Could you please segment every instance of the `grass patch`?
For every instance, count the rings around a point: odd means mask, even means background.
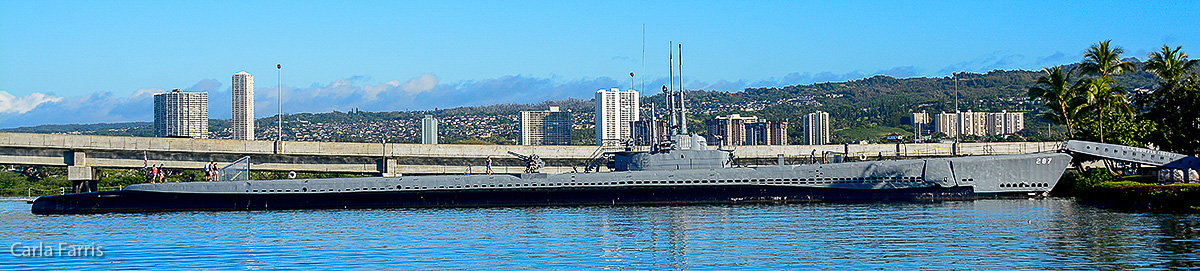
[[[912,138],[912,132],[900,128],[883,126],[873,126],[871,127],[857,127],[832,131],[831,135],[832,139],[835,143],[843,143],[862,140],[867,140],[874,143],[882,142],[888,134],[897,133],[901,134],[908,138]]]

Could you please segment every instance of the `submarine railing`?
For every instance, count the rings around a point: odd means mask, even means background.
[[[591,172],[595,171],[598,172],[599,168],[607,154],[614,151],[624,150],[625,146],[610,146],[606,145],[604,146],[599,146],[589,157],[586,161],[584,165],[584,172]]]

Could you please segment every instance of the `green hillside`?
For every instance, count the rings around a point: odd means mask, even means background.
[[[738,92],[690,90],[686,93],[690,117],[689,129],[694,133],[705,134],[704,120],[722,115],[735,114],[750,115],[773,121],[791,121],[790,142],[798,145],[802,132],[798,123],[803,115],[819,110],[830,113],[835,142],[850,142],[862,140],[878,141],[881,136],[894,132],[912,136],[910,113],[923,111],[933,113],[955,111],[956,81],[950,77],[933,77],[895,78],[878,75],[867,78],[843,82],[833,82],[765,88],[749,88]],[[1043,73],[1039,71],[998,70],[982,74],[960,73],[957,80],[958,108],[962,110],[997,112],[1001,110],[1036,113],[1026,115],[1026,127],[1047,127],[1047,121],[1038,117],[1046,108],[1028,101],[1026,92]],[[288,114],[288,121],[315,123],[352,123],[403,120],[417,120],[427,114],[439,117],[482,115],[497,115],[514,116],[524,110],[542,110],[552,104],[574,112],[576,120],[589,124],[594,108],[591,100],[570,99],[532,104],[506,104],[417,111],[368,112],[355,109],[348,112],[308,113]],[[77,125],[48,125],[7,129],[2,131],[40,133],[66,133],[135,136],[152,136],[152,123],[129,123]],[[1113,77],[1119,84],[1129,89],[1149,88],[1156,83],[1154,76],[1145,72],[1134,72]],[[490,142],[515,141],[516,132],[487,138],[472,138],[468,136],[449,134],[450,142]],[[665,97],[661,93],[643,98],[643,105],[654,104],[658,109],[666,108]],[[227,121],[214,119],[210,123],[210,130],[219,135],[227,130]],[[257,127],[275,126],[275,117],[256,120]],[[1027,132],[1025,137],[1038,137],[1038,132]],[[331,140],[358,140],[335,138]]]

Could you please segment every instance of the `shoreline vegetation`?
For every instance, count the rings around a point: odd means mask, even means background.
[[[15,169],[0,171],[0,197],[18,197],[58,195],[62,193],[63,189],[70,189],[72,182],[67,180],[66,167],[40,166],[28,166]],[[149,182],[149,171],[145,169],[113,169],[105,168],[100,170],[100,177],[97,185],[100,190],[115,190],[129,185]],[[164,182],[192,182],[205,181],[205,173],[199,169],[166,169]],[[326,173],[297,172],[295,178],[326,178],[365,177],[370,175],[364,174]],[[288,179],[288,172],[273,172],[253,171],[249,177],[254,180]]]
[[[1058,197],[1073,197],[1081,203],[1098,207],[1133,212],[1172,213],[1200,213],[1200,183],[1166,184],[1158,184],[1154,176],[1139,175],[1129,176],[1114,176],[1102,169],[1094,169],[1082,173],[1074,172],[1069,172],[1064,175],[1051,195]]]
[[[1067,127],[1069,138],[1143,148],[1148,148],[1188,155],[1200,154],[1200,81],[1197,77],[1198,60],[1191,60],[1180,46],[1163,45],[1161,51],[1149,53],[1147,61],[1141,66],[1126,59],[1122,47],[1110,45],[1110,40],[1104,40],[1089,47],[1078,64],[1043,68],[1044,74],[1035,86],[1029,88],[1028,95],[1031,100],[1040,101],[1049,111],[1039,117]],[[1079,172],[1065,173],[1052,195],[1059,196],[1073,196],[1082,203],[1100,207],[1139,212],[1200,212],[1200,184],[1158,184],[1155,176],[1119,176],[1106,167]],[[1116,75],[1140,71],[1152,74],[1159,80],[1151,89],[1125,89]],[[1078,163],[1100,159],[1077,154],[1074,159]]]

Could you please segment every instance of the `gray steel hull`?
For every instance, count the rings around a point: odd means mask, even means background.
[[[35,200],[31,212],[39,214],[126,212],[201,210],[257,210],[290,209],[493,206],[672,204],[710,204],[776,202],[950,200],[1004,197],[1041,196],[1052,189],[1070,161],[1070,155],[1054,153],[1038,154],[989,156],[739,168],[591,173],[501,175],[456,175],[219,182],[167,183],[133,185],[121,190],[42,197]]]

